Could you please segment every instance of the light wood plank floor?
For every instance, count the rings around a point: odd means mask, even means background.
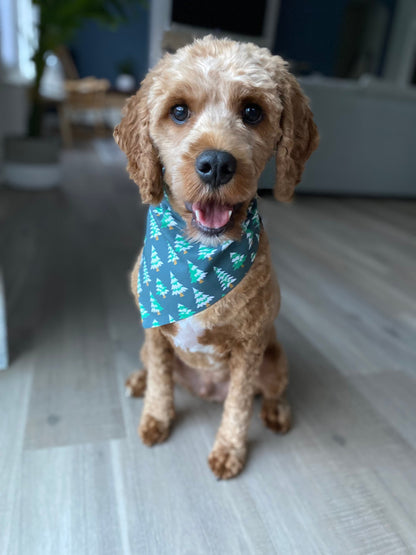
[[[277,205],[270,197],[260,203],[282,289],[283,303],[277,329],[289,355],[291,370],[290,398],[297,418],[292,433],[280,438],[261,426],[257,401],[249,434],[250,455],[244,474],[231,482],[216,482],[206,462],[220,419],[222,406],[203,402],[178,389],[176,395],[178,418],[170,441],[150,450],[141,444],[136,433],[142,402],[124,397],[124,380],[136,366],[143,335],[128,284],[128,274],[142,241],[145,211],[140,205],[137,189],[126,177],[123,159],[110,142],[102,141],[89,148],[64,153],[64,186],[61,191],[33,194],[0,189],[0,244],[6,284],[11,360],[10,369],[0,373],[0,553],[9,555],[114,554],[375,554],[416,553],[416,202],[299,197],[292,206]]]

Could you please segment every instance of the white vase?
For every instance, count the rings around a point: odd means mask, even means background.
[[[43,190],[52,188],[60,184],[61,178],[61,167],[59,157],[60,152],[59,141],[54,138],[45,138],[13,136],[7,136],[4,140],[4,170],[3,177],[6,184],[14,188],[30,190]]]
[[[115,82],[115,86],[118,91],[126,93],[133,92],[136,86],[136,82],[135,78],[131,75],[127,74],[122,74],[118,75]]]

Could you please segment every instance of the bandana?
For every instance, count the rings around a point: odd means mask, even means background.
[[[254,261],[258,250],[261,222],[258,212],[256,198],[251,202],[246,218],[242,225],[242,238],[237,241],[230,240],[212,248],[186,238],[186,223],[172,208],[166,195],[159,205],[149,207],[147,218],[146,234],[138,276],[137,291],[141,316],[144,328],[158,327],[184,319],[201,312],[221,299],[244,278]]]

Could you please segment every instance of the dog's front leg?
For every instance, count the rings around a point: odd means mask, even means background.
[[[146,358],[147,379],[143,411],[139,428],[139,433],[144,444],[151,446],[167,439],[174,416],[173,387],[173,351],[171,346],[158,328],[145,330]]]
[[[209,457],[209,464],[216,477],[226,479],[236,476],[243,468],[246,457],[246,439],[252,407],[254,394],[254,383],[260,367],[264,350],[260,349],[258,345],[248,345],[233,350],[230,359],[230,384],[228,393],[224,406],[222,421],[215,440],[214,446]]]

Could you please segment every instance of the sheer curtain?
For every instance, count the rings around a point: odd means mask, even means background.
[[[17,83],[29,81],[34,77],[34,66],[31,59],[36,43],[36,9],[32,4],[31,0],[0,0],[0,48],[1,70],[1,77],[3,81],[11,83]]]

